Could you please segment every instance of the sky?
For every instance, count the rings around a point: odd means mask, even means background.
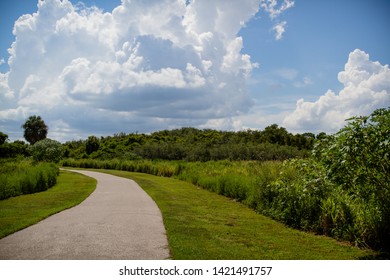
[[[106,136],[121,132],[130,133],[148,133],[159,130],[190,127],[235,131],[250,129],[262,129],[272,124],[278,124],[293,133],[335,133],[346,124],[345,120],[353,116],[369,115],[376,109],[390,107],[390,40],[389,25],[390,1],[384,0],[165,0],[83,0],[1,0],[0,6],[0,131],[7,134],[11,141],[24,138],[21,126],[30,115],[40,115],[49,127],[48,137],[62,142],[87,138],[91,135]]]

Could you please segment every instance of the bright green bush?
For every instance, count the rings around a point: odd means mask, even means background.
[[[37,161],[55,162],[55,163],[59,162],[62,158],[64,154],[64,149],[62,145],[57,141],[46,138],[46,139],[38,141],[33,145],[29,147],[29,150],[34,160]]]
[[[327,176],[329,180],[341,185],[346,189],[359,191],[361,196],[368,198],[373,193],[377,196],[388,195],[390,186],[390,109],[377,109],[373,114],[367,117],[359,117],[351,118],[348,124],[339,132],[334,137],[329,137],[315,146],[314,151],[314,155],[316,160],[325,166],[327,170]]]
[[[358,117],[350,119],[349,123],[338,134],[325,138],[316,144],[311,159],[286,161],[284,168],[278,179],[269,184],[260,185],[256,208],[260,212],[294,227],[326,234],[343,240],[347,240],[360,245],[382,250],[390,251],[390,110],[381,109],[366,117]]]
[[[390,108],[376,110],[369,116],[351,118],[346,126],[334,136],[317,145],[314,150],[315,159],[324,166],[327,171],[327,179],[334,184],[341,187],[341,191],[350,197],[351,201],[348,205],[354,214],[355,224],[352,231],[362,242],[378,248],[390,248]]]

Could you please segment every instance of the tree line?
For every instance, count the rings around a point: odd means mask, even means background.
[[[77,140],[69,141],[63,144],[47,138],[48,128],[40,116],[30,116],[22,126],[24,130],[24,137],[29,144],[19,140],[9,143],[7,134],[0,132],[0,157],[32,156],[39,161],[45,160],[50,161],[59,161],[62,157],[79,159],[83,158],[100,159],[152,159],[198,161],[221,160],[227,159],[232,160],[281,160],[298,157],[306,157],[313,146],[315,140],[326,137],[325,133],[314,135],[313,133],[293,134],[275,124],[268,126],[263,130],[225,131],[210,129],[200,129],[189,127],[184,127],[179,129],[163,130],[151,133],[119,133],[112,136],[101,137],[91,136],[84,140]]]
[[[324,137],[324,133],[315,136],[313,133],[295,134],[290,133],[284,128],[274,124],[262,130],[248,130],[235,132],[231,131],[221,131],[210,129],[200,129],[189,127],[185,127],[178,129],[158,131],[150,134],[128,133],[120,133],[113,136],[102,137],[90,136],[87,140],[70,141],[65,143],[65,157],[74,158],[111,159],[115,158],[124,159],[152,159],[198,161],[221,160],[225,159],[236,160],[282,160],[294,157],[303,157],[307,156],[317,138]]]

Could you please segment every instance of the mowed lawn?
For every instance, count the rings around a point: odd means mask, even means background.
[[[135,180],[156,202],[161,210],[167,232],[172,259],[191,259],[202,260],[213,259],[228,260],[250,259],[285,260],[289,259],[306,260],[324,260],[358,259],[375,258],[376,252],[369,250],[363,250],[327,237],[307,233],[289,228],[282,224],[257,213],[243,205],[227,198],[197,187],[189,183],[174,179],[154,176],[146,174],[112,170],[99,170],[99,171]]]
[[[57,184],[46,191],[42,192],[14,197],[0,201],[0,238],[22,229],[36,223],[49,216],[76,205],[80,203],[92,193],[96,187],[96,180],[80,174],[64,171],[60,171],[60,175],[57,179]]]

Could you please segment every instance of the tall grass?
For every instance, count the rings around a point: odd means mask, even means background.
[[[282,167],[282,163],[277,161],[260,162],[254,161],[212,161],[204,163],[194,162],[190,162],[183,165],[179,174],[174,177],[191,183],[241,202],[253,208],[257,199],[258,191],[259,187],[269,183],[276,179]]]
[[[46,190],[56,184],[59,171],[56,165],[49,163],[39,163],[35,164],[27,160],[17,160],[13,161],[7,160],[2,160],[0,164],[0,200],[24,194],[29,194]]]
[[[181,168],[182,164],[179,162],[163,161],[141,160],[129,161],[131,160],[120,160],[116,159],[106,160],[84,159],[66,159],[61,162],[64,167],[92,168],[95,169],[110,169],[126,171],[133,172],[137,172],[149,174],[158,176],[171,177],[180,173]]]

